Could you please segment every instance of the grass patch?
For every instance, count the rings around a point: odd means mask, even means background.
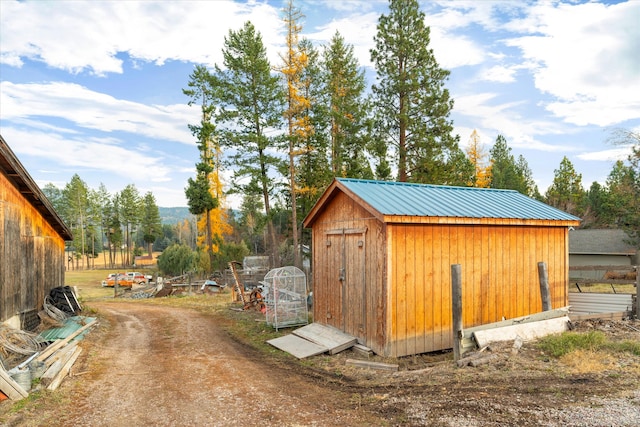
[[[635,285],[631,283],[627,284],[620,284],[598,283],[580,284],[578,289],[575,282],[579,282],[579,280],[571,281],[570,279],[569,288],[569,292],[598,293],[611,293],[632,294],[636,294]]]
[[[557,335],[552,335],[542,338],[538,343],[539,348],[549,355],[554,357],[559,358],[578,351],[587,352],[629,353],[638,356],[640,355],[640,342],[633,341],[629,340],[617,342],[609,340],[603,332],[597,331],[590,331],[585,333],[567,332]]]

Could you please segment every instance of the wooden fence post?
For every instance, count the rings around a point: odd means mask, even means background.
[[[454,360],[459,361],[461,354],[462,328],[462,292],[461,269],[461,264],[451,264],[451,271],[452,295],[452,304],[453,348]]]
[[[539,276],[540,290],[542,302],[542,307],[543,311],[548,311],[552,309],[551,303],[551,299],[548,280],[548,276],[547,267],[545,262],[538,262],[538,272]]]

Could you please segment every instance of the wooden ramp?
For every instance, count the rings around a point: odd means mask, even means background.
[[[330,326],[313,323],[293,331],[291,335],[287,335],[267,341],[270,344],[279,349],[289,353],[300,359],[324,353],[335,354],[352,347],[358,342],[356,338]]]

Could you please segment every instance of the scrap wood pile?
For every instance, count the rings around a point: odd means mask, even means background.
[[[45,300],[45,307],[38,314],[41,320],[39,333],[24,331],[0,323],[0,400],[7,398],[18,400],[27,397],[34,383],[37,389],[45,388],[51,391],[58,388],[66,376],[70,375],[73,366],[82,350],[78,343],[89,329],[97,323],[97,319],[76,315],[81,310],[75,295],[71,298],[67,290],[56,289]],[[68,303],[67,310],[62,310],[54,305],[56,296]],[[60,297],[63,292],[67,297]]]

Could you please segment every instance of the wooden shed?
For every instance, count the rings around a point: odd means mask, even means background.
[[[553,308],[566,307],[568,288],[568,228],[579,224],[580,219],[511,190],[483,189],[349,179],[336,179],[325,191],[304,221],[304,226],[312,229],[313,322],[332,326],[352,335],[379,355],[397,357],[452,348],[451,264],[461,264],[463,291],[463,327],[469,327],[527,315],[542,310],[537,263],[546,262]]]
[[[53,287],[64,286],[65,251],[65,241],[72,239],[71,232],[58,215],[49,201],[24,168],[2,137],[0,135],[0,322],[7,322],[17,328],[30,329],[24,324],[37,322],[37,312],[42,309],[45,297]]]

